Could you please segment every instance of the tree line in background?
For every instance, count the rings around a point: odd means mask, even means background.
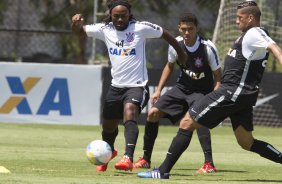
[[[55,2],[52,0],[44,0],[42,4],[37,0],[29,0],[36,6],[45,6],[47,10],[45,14],[40,12],[42,17],[42,22],[47,28],[54,27],[58,29],[69,29],[71,24],[70,19],[74,14],[79,13],[83,14],[85,18],[85,22],[93,22],[93,14],[94,0],[65,0],[65,6],[61,9],[56,11],[55,6]],[[156,0],[151,1],[129,0],[129,1],[137,11],[143,11],[145,7],[145,1],[152,12],[154,11],[161,15],[167,14],[169,10],[168,7],[172,4],[178,2],[180,0],[164,0],[160,1]],[[83,64],[87,63],[85,56],[85,48],[87,39],[85,37],[77,38],[74,44],[70,49],[77,53],[76,59],[76,63]],[[98,13],[97,19],[99,23],[105,16],[107,9],[107,0],[98,0]]]
[[[93,23],[93,14],[94,0],[61,0],[57,1],[51,0],[28,0],[40,17],[40,23],[47,29],[53,29],[66,31],[66,33],[70,33],[71,18],[74,14],[79,13],[83,14],[85,18],[85,22],[89,23]],[[75,58],[73,63],[80,64],[87,64],[86,51],[87,38],[79,38],[72,35],[70,38],[70,34],[62,34],[60,39],[60,43],[63,49],[63,54],[65,58]],[[171,13],[170,6],[174,5],[178,3],[183,0],[128,0],[132,4],[135,12],[151,11],[155,13],[160,16],[166,16]],[[188,3],[193,2],[204,9],[210,9],[209,11],[217,12],[221,0],[214,0],[213,4],[217,3],[217,6],[209,6],[210,2],[203,0],[191,0],[186,2]],[[99,22],[103,19],[105,14],[107,11],[107,0],[97,0],[98,6],[98,13],[97,21]],[[3,14],[9,5],[9,1],[0,1],[0,15],[4,15]],[[0,16],[0,25],[3,21],[4,17]],[[211,35],[213,30],[208,30],[207,34]],[[62,5],[58,8],[58,2]]]

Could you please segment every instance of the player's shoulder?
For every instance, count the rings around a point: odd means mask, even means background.
[[[108,30],[110,30],[114,27],[111,27],[111,25],[103,23],[94,23],[96,24],[91,24],[85,25],[86,32],[93,32],[91,31],[97,32],[95,33],[101,32],[101,33]]]
[[[142,27],[149,27],[155,29],[160,29],[160,26],[156,24],[152,23],[148,21],[136,21],[133,23],[137,26]]]
[[[178,36],[174,38],[179,42],[183,41],[183,37],[182,36]],[[174,50],[174,49],[170,44],[169,46],[169,52],[173,52]]]
[[[259,45],[265,47],[268,45],[261,45],[261,44],[265,43],[269,44],[271,43],[275,43],[275,41],[269,36],[267,31],[262,27],[252,27],[247,31],[243,37],[242,44],[246,44],[255,46],[256,48]]]
[[[206,38],[201,37],[201,43],[205,45],[206,47],[207,45],[207,48],[211,49],[212,48],[216,48],[215,44],[210,40],[208,39],[204,39]]]
[[[93,26],[103,30],[104,29],[114,29],[114,25],[111,23],[105,24],[107,23],[102,22],[100,23],[96,23],[89,26]]]
[[[268,36],[268,33],[266,29],[262,27],[253,27],[251,28],[246,32],[244,37],[248,37],[255,38],[259,36]]]
[[[248,30],[247,32],[249,33],[260,32],[262,32],[260,31],[266,32],[266,29],[263,27],[253,27],[249,29]]]
[[[183,41],[183,37],[182,36],[178,36],[174,38],[178,41],[178,42]]]

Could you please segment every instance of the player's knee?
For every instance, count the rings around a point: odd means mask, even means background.
[[[252,143],[249,141],[244,140],[240,139],[237,140],[237,141],[239,145],[240,145],[242,149],[249,151],[251,147]]]
[[[193,130],[196,128],[192,128],[195,126],[193,126],[193,122],[189,119],[187,118],[183,118],[180,122],[180,126],[179,127],[183,129],[189,130]]]
[[[149,110],[147,120],[150,122],[154,122],[159,121],[160,117],[160,110],[154,107],[153,107]]]
[[[235,134],[238,144],[240,145],[242,149],[250,151],[248,150],[250,150],[252,145],[254,141],[254,137],[253,137],[251,132],[246,130],[244,127],[240,126],[235,130]]]
[[[239,143],[239,145],[240,145],[242,149],[249,151],[249,149],[247,145],[245,144],[243,144]]]
[[[136,105],[131,103],[127,103],[124,108],[124,118],[129,120],[131,119],[135,119],[135,117],[139,114],[139,110],[137,106]]]
[[[188,130],[193,131],[196,129],[202,127],[199,124],[194,121],[188,113],[182,118],[182,120],[180,122],[179,128],[180,126],[180,128]]]

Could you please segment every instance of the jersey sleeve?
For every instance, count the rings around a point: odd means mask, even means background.
[[[176,50],[170,45],[169,44],[168,53],[168,62],[173,63],[174,63],[178,60],[178,56]],[[175,38],[178,42],[183,41],[183,38],[180,36],[178,36]]]
[[[160,38],[162,36],[163,32],[163,31],[162,27],[159,26],[155,24],[149,22],[143,21],[138,23],[140,24],[141,27],[141,30],[145,38]]]
[[[214,71],[220,68],[221,67],[221,63],[216,46],[209,40],[205,43],[207,43],[207,54],[209,65],[212,71]]]
[[[264,58],[267,52],[267,48],[270,44],[275,43],[266,33],[265,31],[258,27],[254,27],[247,31],[247,32],[243,38],[242,45],[242,50],[243,56],[249,60],[258,60]]]
[[[176,50],[170,45],[169,44],[168,53],[168,62],[173,63],[175,63],[177,61],[178,57]]]
[[[97,39],[104,40],[104,35],[103,30],[102,28],[106,25],[102,23],[97,23],[99,24],[86,25],[85,28],[86,33],[88,37],[92,37]]]

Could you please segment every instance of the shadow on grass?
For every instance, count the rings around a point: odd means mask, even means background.
[[[135,172],[127,171],[116,171],[114,175],[115,176],[121,176],[132,175],[136,175],[136,173]]]
[[[245,173],[248,171],[238,170],[217,170],[216,174],[217,173],[222,173],[220,172],[225,173]],[[172,170],[185,171],[195,171],[196,173],[196,169],[189,169],[191,168],[187,169],[186,168],[184,169],[174,169]]]
[[[270,180],[262,179],[264,180],[256,179],[252,179],[250,180],[227,180],[230,181],[238,182],[236,181],[241,182],[243,181],[248,182],[254,182],[259,183],[259,182],[263,183],[267,182],[274,183],[282,183],[282,180]]]
[[[221,179],[217,180],[213,180],[212,177],[224,176],[225,175],[220,175],[220,173],[247,173],[247,171],[237,170],[217,170],[217,172],[213,174],[214,173],[206,174],[199,174],[195,172],[196,173],[191,175],[187,174],[177,174],[177,173],[170,175],[173,176],[188,177],[187,179],[187,180],[191,181],[196,180],[198,181],[199,179],[189,178],[190,177],[193,177],[197,175],[205,175],[205,177],[200,179],[201,180],[204,181],[213,181],[236,182],[240,183],[244,182],[248,182],[265,183],[282,183],[282,180],[274,180],[268,179],[270,180],[264,179],[253,179],[231,180],[233,179],[227,180],[229,179],[223,180]],[[194,170],[196,169],[173,169],[175,170],[182,171],[186,170],[187,171]],[[206,177],[207,175],[209,177]]]
[[[231,180],[226,179],[228,180],[211,180],[211,178],[206,178],[208,179],[203,178],[199,179],[202,181],[212,182],[211,181],[227,182],[236,182],[240,183],[247,182],[264,183],[282,183],[282,180],[274,180],[260,179],[262,180],[258,179],[249,179],[235,180],[229,179]],[[192,180],[199,181],[198,177],[197,179],[190,178],[186,178],[188,179],[184,179],[188,181],[194,181]],[[189,176],[187,175],[179,175],[175,174],[172,176]],[[183,180],[183,179],[184,178],[180,179]],[[210,174],[209,176],[211,176]]]

